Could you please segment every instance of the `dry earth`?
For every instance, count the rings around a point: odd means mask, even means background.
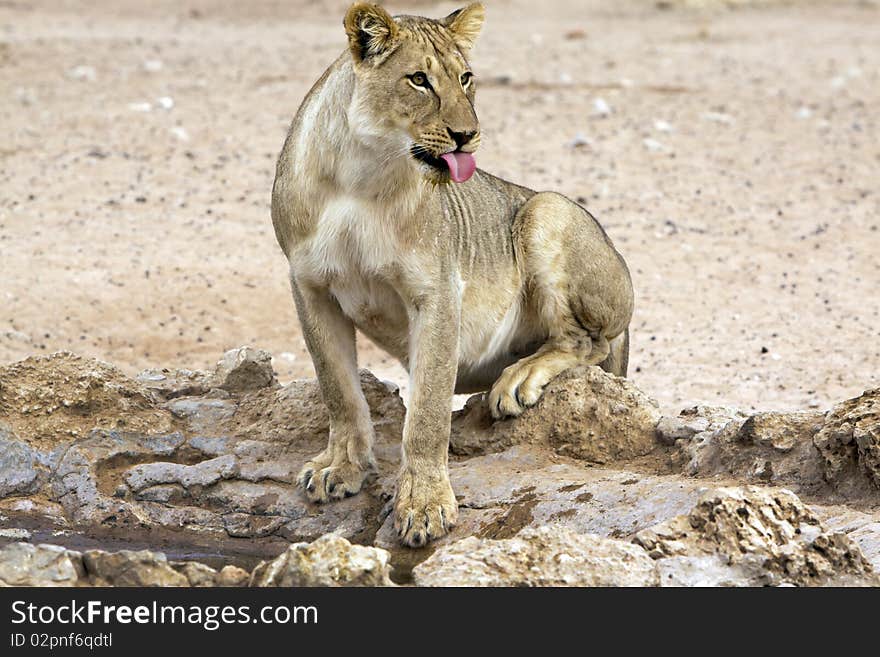
[[[825,407],[880,383],[880,327],[876,294],[880,265],[878,105],[880,101],[880,13],[876,2],[727,3],[683,2],[608,2],[489,0],[486,30],[473,57],[484,138],[478,161],[485,169],[539,189],[556,189],[582,201],[604,224],[631,265],[637,294],[631,378],[667,410],[695,402],[728,403],[747,409]],[[285,281],[285,264],[272,234],[267,206],[275,158],[292,115],[309,86],[345,45],[340,21],[348,2],[323,0],[305,2],[12,0],[0,3],[0,338],[0,363],[67,348],[116,363],[130,374],[157,363],[207,367],[226,349],[246,342],[272,351],[282,380],[311,374]],[[399,368],[364,340],[361,363],[388,378],[403,379]],[[395,1],[393,10],[443,16],[457,4]]]

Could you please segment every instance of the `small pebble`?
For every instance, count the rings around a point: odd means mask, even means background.
[[[728,114],[717,112],[707,112],[702,114],[702,118],[706,120],[727,125],[734,123],[734,120],[732,116]]]
[[[607,116],[612,113],[612,109],[605,99],[600,97],[596,97],[593,102],[594,110],[594,115],[601,116]]]
[[[91,66],[79,65],[69,70],[68,73],[69,77],[77,80],[90,81],[95,81],[97,77],[95,68]]]

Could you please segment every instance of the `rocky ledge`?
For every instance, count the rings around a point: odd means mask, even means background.
[[[329,421],[315,380],[278,384],[268,352],[245,347],[226,353],[213,371],[149,370],[132,379],[109,364],[67,353],[31,358],[0,368],[0,585],[75,586],[155,586],[454,585],[513,586],[878,585],[880,553],[880,390],[870,390],[827,411],[744,413],[732,408],[696,406],[675,417],[662,417],[657,404],[631,383],[593,368],[571,370],[553,380],[539,404],[517,419],[494,422],[481,395],[454,414],[449,474],[461,508],[459,525],[450,535],[419,551],[399,547],[388,517],[405,408],[395,386],[360,373],[376,430],[380,477],[357,496],[324,506],[310,504],[293,484],[300,465],[325,445]]]

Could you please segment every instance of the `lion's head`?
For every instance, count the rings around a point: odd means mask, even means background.
[[[383,8],[373,4],[357,3],[348,10],[344,22],[357,81],[350,119],[359,133],[373,135],[391,150],[384,157],[408,157],[418,166],[424,176],[433,182],[466,181],[475,171],[474,153],[480,141],[479,123],[474,108],[475,78],[466,59],[484,21],[483,5],[476,3],[438,20],[406,16],[391,17]]]

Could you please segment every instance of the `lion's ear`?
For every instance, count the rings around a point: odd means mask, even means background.
[[[473,46],[480,33],[485,17],[485,9],[481,3],[474,3],[452,13],[441,21],[451,32],[456,43],[462,50],[470,50]]]
[[[398,25],[394,20],[384,9],[377,5],[368,3],[356,3],[351,6],[345,16],[344,23],[349,42],[349,47],[354,58],[358,62],[380,57],[389,52],[395,44],[399,33]]]

